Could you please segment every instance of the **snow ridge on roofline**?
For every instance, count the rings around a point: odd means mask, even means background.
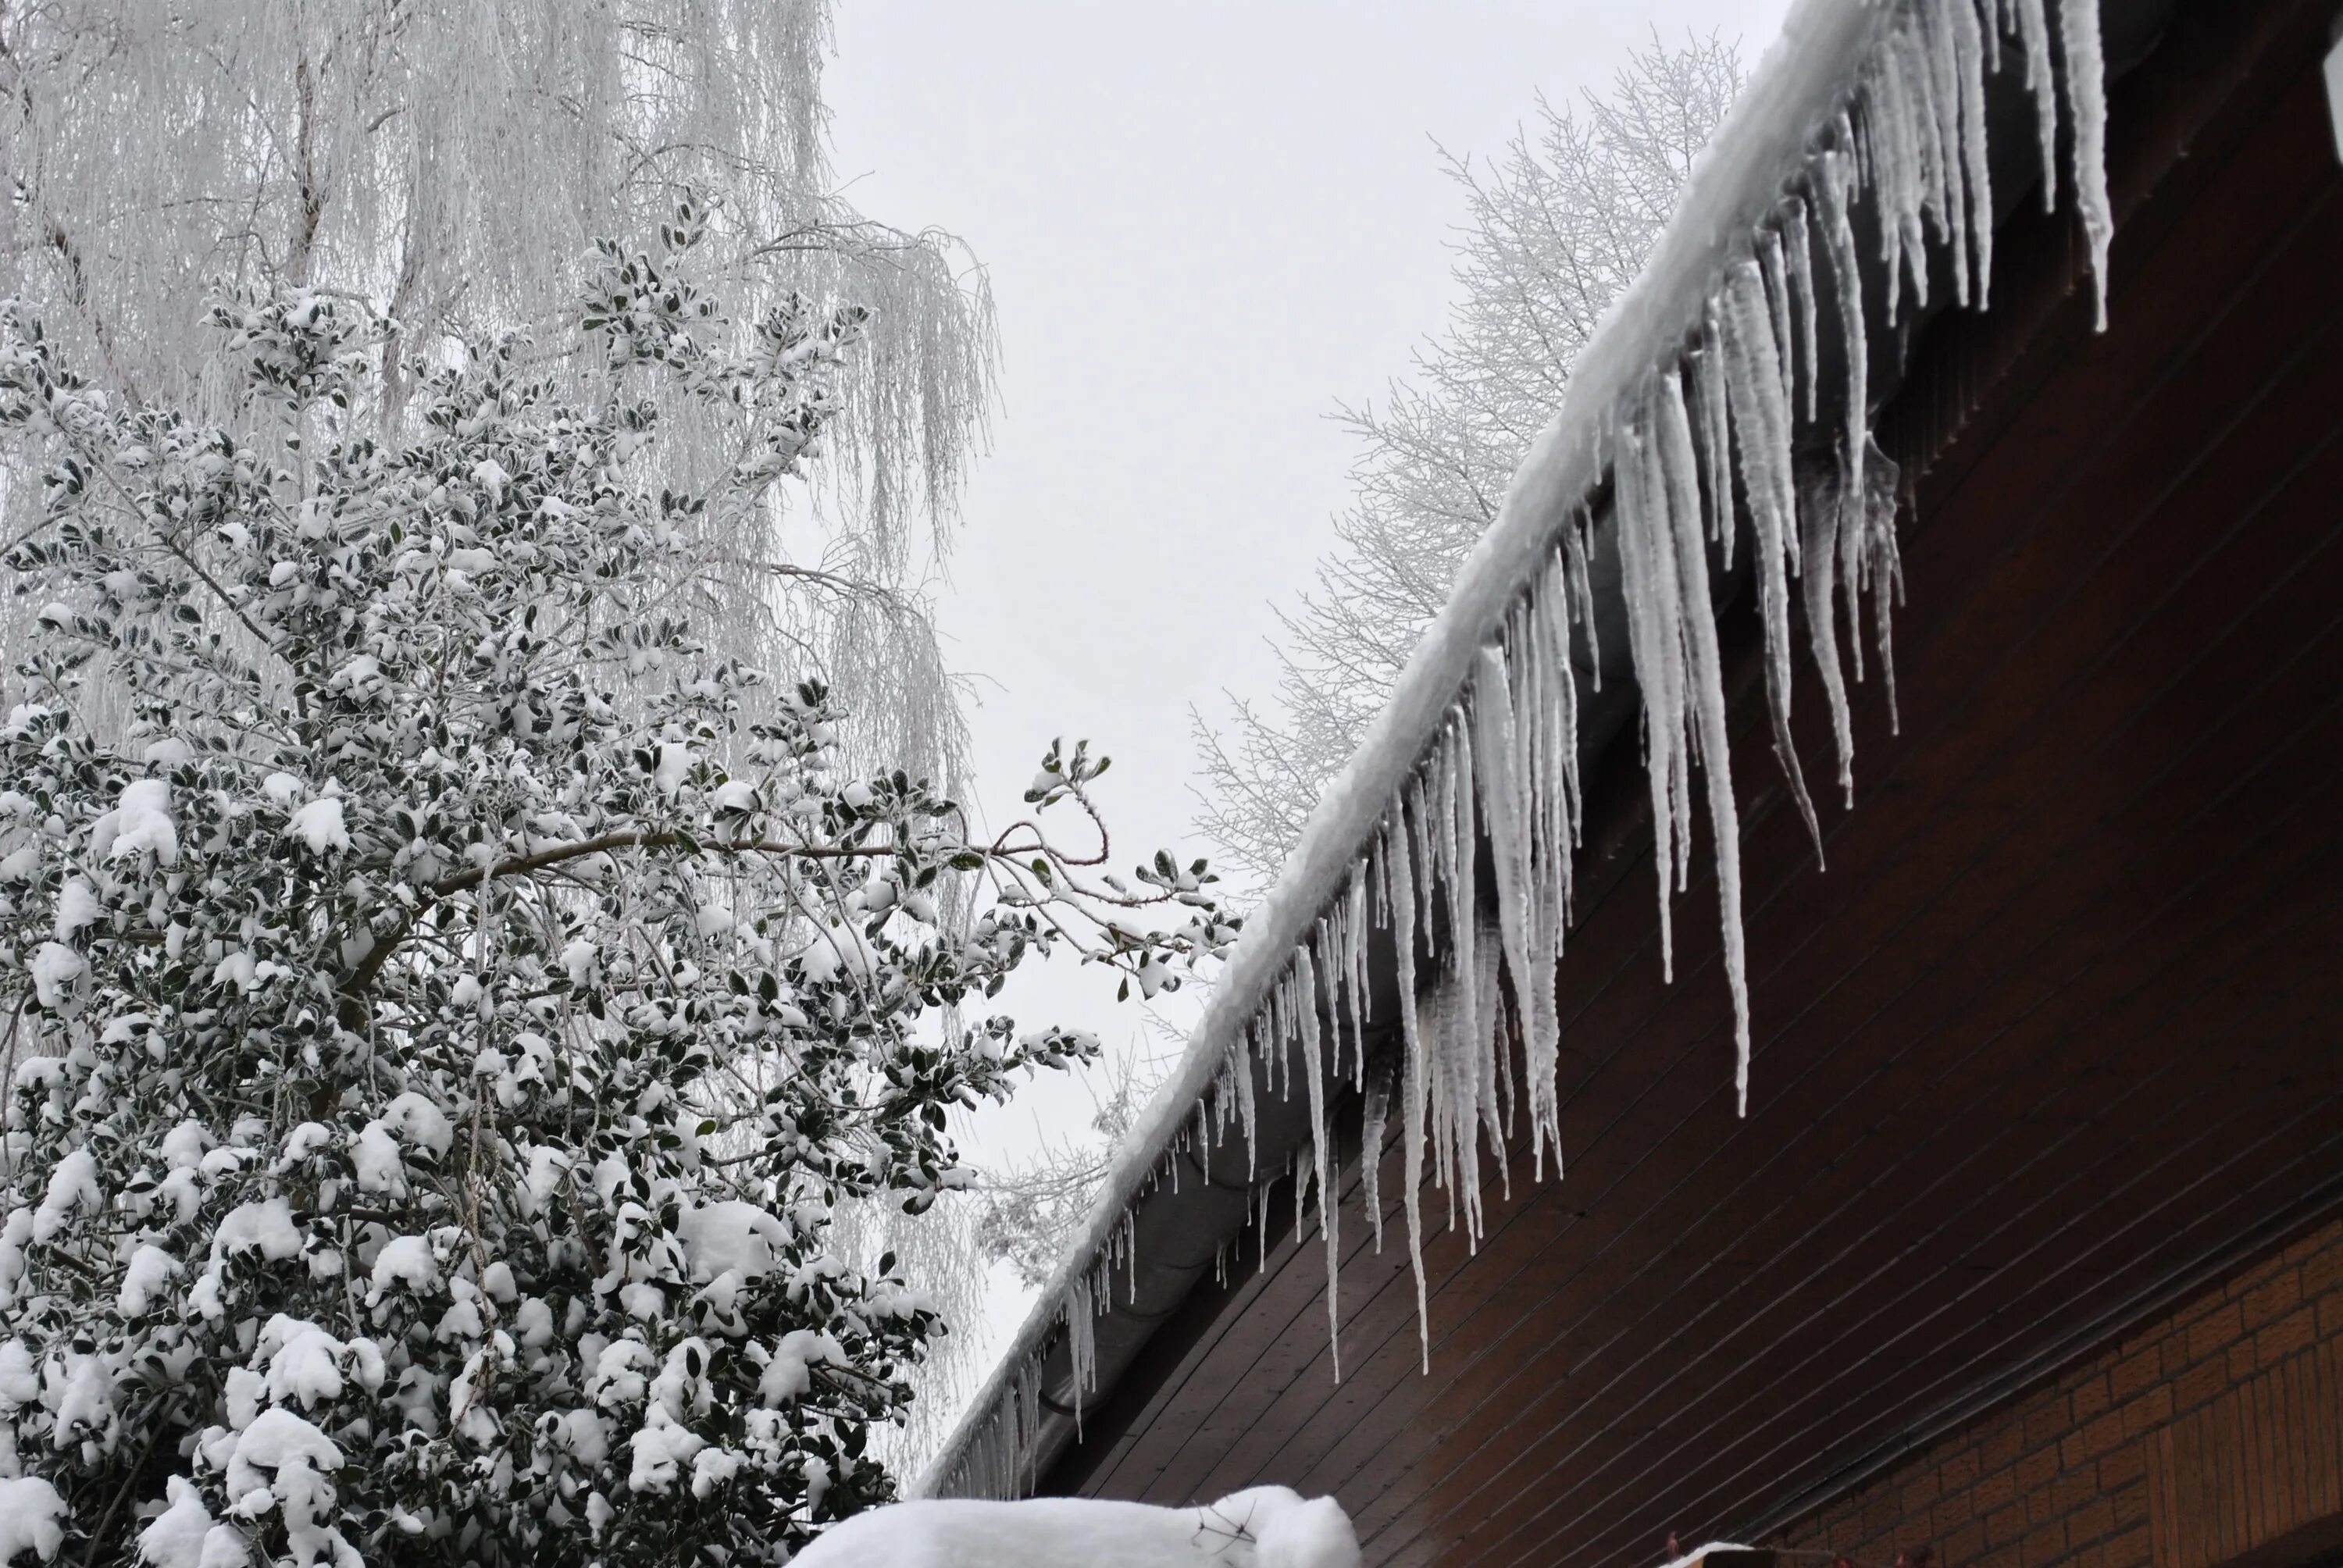
[[[1117,1157],[1087,1226],[919,1491],[1011,1495],[1040,1426],[1040,1367],[1061,1327],[1070,1335],[1077,1401],[1090,1382],[1089,1333],[1135,1203],[1183,1141],[1252,1124],[1253,1065],[1305,1077],[1335,1312],[1322,1083],[1340,1069],[1346,1010],[1365,1086],[1363,939],[1371,920],[1397,931],[1404,1072],[1367,1101],[1373,1142],[1397,1100],[1407,1146],[1409,1243],[1421,1256],[1417,1202],[1426,1159],[1475,1232],[1479,1133],[1503,1160],[1500,1124],[1513,1095],[1493,1040],[1509,1022],[1525,1043],[1533,1148],[1556,1150],[1552,990],[1579,825],[1571,625],[1592,632],[1585,550],[1606,477],[1646,728],[1663,917],[1689,869],[1695,760],[1706,777],[1745,1103],[1747,1023],[1739,938],[1738,855],[1708,576],[1712,548],[1731,567],[1737,515],[1746,510],[1781,761],[1803,806],[1806,790],[1786,740],[1791,578],[1802,586],[1808,644],[1831,697],[1842,786],[1849,785],[1851,744],[1835,623],[1842,600],[1852,633],[1870,596],[1884,664],[1889,604],[1897,586],[1891,476],[1868,443],[1865,311],[1850,212],[1863,206],[1892,317],[1949,269],[1957,303],[1985,303],[1994,214],[1985,158],[1984,83],[1996,71],[2020,72],[2036,103],[2045,205],[2055,200],[2058,85],[2064,85],[2072,160],[2067,181],[2104,294],[2108,235],[2097,0],[1800,0],[1702,161],[1650,259],[1574,366],[1561,410],[1536,440],[1365,741],[1326,793],[1221,980],[1181,1065]],[[1485,835],[1497,872],[1493,921],[1474,884],[1473,845]],[[1818,366],[1815,317],[1838,312],[1845,365]],[[1418,929],[1435,962],[1420,1004],[1412,973]],[[1835,465],[1810,461],[1815,441],[1835,442]]]

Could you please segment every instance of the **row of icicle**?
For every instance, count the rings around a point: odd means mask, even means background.
[[[1761,615],[1765,686],[1776,756],[1820,853],[1819,822],[1789,738],[1793,579],[1830,712],[1841,794],[1853,803],[1848,673],[1862,680],[1865,607],[1893,703],[1889,611],[1902,587],[1894,528],[1896,474],[1869,435],[1869,337],[1855,214],[1867,205],[1888,323],[1929,304],[1932,268],[1943,262],[1955,304],[1983,307],[1991,278],[1994,211],[1985,140],[1986,79],[2009,59],[2034,97],[2046,210],[2055,207],[2061,78],[2070,148],[2068,187],[2090,249],[2103,325],[2109,215],[2103,165],[2105,112],[2097,0],[1902,0],[1886,9],[1859,81],[1817,128],[1805,168],[1722,270],[1677,357],[1654,368],[1600,431],[1613,482],[1609,509],[1553,519],[1554,542],[1338,896],[1316,920],[1179,1140],[1208,1150],[1235,1127],[1254,1146],[1256,1074],[1275,1092],[1307,1094],[1312,1138],[1294,1170],[1297,1206],[1316,1187],[1325,1250],[1330,1339],[1339,1326],[1340,1239],[1326,1092],[1346,1071],[1364,1100],[1361,1167],[1379,1247],[1378,1157],[1396,1117],[1404,1171],[1403,1201],[1425,1365],[1429,1352],[1421,1194],[1428,1176],[1473,1243],[1481,1237],[1483,1148],[1503,1178],[1513,1109],[1525,1110],[1534,1177],[1550,1146],[1561,1171],[1556,973],[1570,918],[1573,863],[1583,827],[1574,637],[1585,638],[1578,668],[1597,668],[1589,559],[1599,522],[1610,527],[1619,554],[1630,653],[1642,699],[1664,967],[1672,973],[1671,897],[1689,885],[1694,814],[1704,804],[1715,856],[1724,963],[1735,1013],[1736,1105],[1746,1114],[1750,1040],[1738,848],[1714,580],[1745,547]],[[1035,1357],[956,1462],[944,1490],[1012,1496],[1041,1429],[1041,1372]],[[1113,1271],[1134,1266],[1127,1212],[1062,1303],[1077,1402],[1095,1386],[1094,1316],[1110,1309]],[[1396,966],[1397,1061],[1370,1063],[1366,945],[1373,929],[1389,930]],[[1841,353],[1822,364],[1823,313],[1831,312]],[[1523,1081],[1511,1082],[1513,1041],[1522,1049]],[[1483,843],[1494,888],[1480,888]]]

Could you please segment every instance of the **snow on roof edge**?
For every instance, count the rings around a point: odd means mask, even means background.
[[[1254,912],[1190,1041],[1178,1072],[1162,1087],[1116,1156],[1082,1236],[1071,1247],[1010,1346],[913,1490],[923,1496],[958,1467],[971,1442],[1014,1391],[1021,1367],[1045,1352],[1074,1294],[1282,975],[1316,918],[1340,893],[1469,679],[1474,658],[1544,562],[1571,514],[1603,481],[1602,427],[1612,409],[1694,330],[1719,273],[1802,167],[1813,139],[1841,106],[1886,7],[1866,0],[1799,0],[1689,178],[1684,196],[1637,278],[1614,304],[1572,370],[1562,406],[1516,469],[1497,518],[1461,567],[1447,605],[1423,638],[1364,741],[1321,799],[1272,890]]]

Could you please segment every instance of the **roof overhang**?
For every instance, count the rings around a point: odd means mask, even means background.
[[[1938,1],[1801,0],[1693,178],[1650,262],[1574,367],[1564,406],[1519,468],[1497,521],[1479,544],[1365,744],[1326,794],[1272,894],[1254,914],[1179,1068],[1112,1168],[1092,1220],[921,1489],[1003,1493],[1030,1489],[1078,1436],[1084,1405],[1096,1406],[1140,1360],[1163,1323],[1204,1283],[1224,1274],[1272,1182],[1311,1164],[1330,1124],[1353,1125],[1367,1108],[1366,1081],[1404,1053],[1401,1002],[1403,966],[1392,920],[1357,890],[1400,803],[1458,723],[1485,662],[1542,583],[1569,576],[1556,558],[1584,522],[1580,614],[1592,633],[1569,644],[1576,701],[1575,774],[1586,803],[1574,873],[1582,886],[1649,851],[1651,829],[1615,479],[1621,413],[1709,340],[1721,281],[1778,220],[1785,193],[1812,188],[1816,160],[1850,109],[1880,119],[1879,62],[1910,18]],[[1919,257],[1937,283],[1935,308],[1893,307],[1879,196],[1865,193],[1856,204],[1860,309],[1815,312],[1815,364],[1828,367],[1845,357],[1844,320],[1862,323],[1869,379],[1864,416],[1891,397],[1918,327],[1952,291],[1945,245]],[[2035,98],[2014,45],[1983,84],[1996,223],[2039,193]],[[1312,1037],[1332,1043],[1312,1074],[1259,1045],[1266,1019],[1291,1006],[1297,956],[1327,940],[1327,917],[1347,906],[1367,913],[1334,965],[1321,952],[1310,990]],[[2146,54],[2171,13],[2170,0],[2107,0],[2104,47],[2110,75]],[[1748,618],[1763,588],[1745,549],[1735,570],[1717,577],[1709,614]],[[1356,994],[1345,1001],[1324,970],[1354,968]],[[1849,388],[1825,377],[1821,426]],[[1475,849],[1486,890],[1493,847],[1484,837]],[[1340,1040],[1361,1036],[1346,1067]]]

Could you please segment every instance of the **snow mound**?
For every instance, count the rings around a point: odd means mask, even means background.
[[[1362,1558],[1349,1518],[1331,1497],[1305,1501],[1287,1487],[1253,1488],[1201,1507],[1173,1508],[1094,1499],[1038,1498],[1014,1502],[935,1500],[896,1503],[860,1514],[833,1528],[794,1560],[797,1568],[1358,1568]]]

